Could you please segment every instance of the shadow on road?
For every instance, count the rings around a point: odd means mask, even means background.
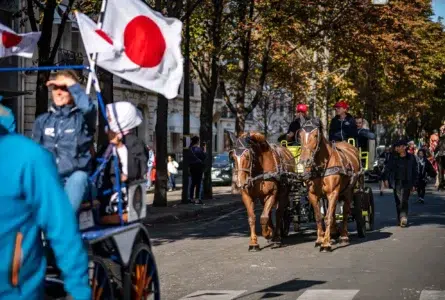
[[[307,289],[313,286],[323,284],[327,281],[305,280],[301,280],[297,278],[296,279],[290,280],[286,282],[271,286],[265,289],[246,294],[234,299],[241,299],[257,294],[265,294],[259,299],[268,299],[277,298],[284,295],[284,293],[291,292],[295,292],[303,289]]]
[[[387,232],[383,232],[379,230],[380,231],[377,231],[367,232],[365,238],[360,238],[356,235],[352,235],[352,239],[350,235],[350,242],[346,244],[335,244],[332,251],[335,251],[339,249],[344,248],[351,246],[362,244],[367,242],[376,241],[389,238],[393,235],[393,233]]]

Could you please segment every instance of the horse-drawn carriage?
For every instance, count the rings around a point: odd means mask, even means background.
[[[290,204],[285,214],[284,226],[286,235],[289,231],[289,225],[292,224],[295,232],[299,232],[301,223],[315,222],[314,212],[307,198],[307,189],[304,180],[299,180],[293,187],[290,194]],[[361,211],[354,212],[349,218],[349,222],[356,222],[358,235],[361,237],[365,237],[365,230],[373,230],[374,226],[374,201],[372,191],[369,187],[364,187],[364,179],[358,182],[354,194],[354,203],[357,207],[361,207]],[[287,141],[281,141],[281,145],[289,150],[295,158],[296,164],[296,173],[301,175],[304,171],[303,167],[299,162],[301,150],[301,146],[295,145],[289,145]],[[372,157],[369,152],[359,150],[359,154],[362,162],[362,167],[364,172],[368,171],[370,164],[370,157]],[[335,214],[337,221],[343,221],[343,208],[344,202],[338,202]],[[323,197],[321,209],[323,217],[327,209],[327,199]],[[348,142],[355,146],[355,141],[351,138]],[[354,217],[361,212],[362,217]]]
[[[247,133],[238,137],[230,136],[231,156],[235,163],[234,173],[236,185],[240,189],[243,201],[247,210],[251,235],[250,239],[249,250],[259,250],[255,228],[254,204],[256,199],[260,199],[264,206],[260,221],[263,237],[277,245],[281,245],[281,238],[287,236],[292,222],[296,231],[300,230],[300,224],[315,220],[317,225],[317,237],[316,246],[320,246],[320,250],[331,250],[331,237],[338,233],[337,221],[342,222],[343,227],[340,233],[340,242],[349,242],[347,225],[351,221],[355,221],[359,237],[364,237],[367,229],[372,231],[374,223],[374,207],[372,190],[364,185],[364,170],[361,160],[369,157],[368,153],[363,153],[353,145],[345,142],[329,143],[323,135],[321,124],[316,118],[305,122],[299,133],[302,146],[288,146],[285,142],[281,145],[273,145],[268,143],[263,135],[256,133]],[[271,213],[276,206],[276,224],[272,223]]]

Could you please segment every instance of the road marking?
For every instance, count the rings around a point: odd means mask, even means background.
[[[206,225],[218,222],[219,221],[242,210],[246,210],[245,209],[244,207],[237,209],[231,212],[221,216],[209,222],[205,223],[205,225]]]
[[[301,296],[296,299],[299,300],[329,300],[333,299],[338,300],[352,300],[359,291],[360,290],[348,290],[326,289],[312,289],[310,290],[306,290]]]
[[[422,290],[419,300],[445,300],[445,291],[431,290]]]
[[[246,292],[246,290],[201,290],[188,295],[178,300],[194,299],[192,300],[230,300],[234,299],[242,294]]]

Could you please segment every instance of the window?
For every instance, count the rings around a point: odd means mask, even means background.
[[[223,106],[222,109],[221,117],[224,118],[229,118],[228,108],[225,106]]]
[[[220,85],[218,85],[216,92],[216,98],[221,99],[223,98],[223,93],[222,89]]]

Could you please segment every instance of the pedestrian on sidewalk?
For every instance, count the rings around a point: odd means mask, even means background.
[[[168,162],[167,166],[169,183],[170,186],[169,191],[176,190],[175,176],[178,174],[178,169],[179,165],[171,155],[169,155],[168,158]]]
[[[428,180],[428,176],[433,178],[437,175],[431,163],[427,158],[426,151],[425,149],[421,149],[418,151],[417,162],[418,160],[419,176],[417,186],[418,198],[418,202],[423,204],[425,195],[426,187]]]
[[[394,144],[394,152],[390,157],[384,173],[385,187],[389,187],[393,189],[396,207],[398,224],[402,227],[406,227],[408,223],[408,202],[411,191],[414,191],[418,181],[418,166],[416,158],[411,154],[407,152],[407,144],[405,140],[400,140]]]
[[[194,136],[191,140],[190,151],[189,150],[190,156],[189,165],[191,177],[190,202],[197,204],[203,204],[200,193],[203,174],[204,168],[204,162],[206,158],[206,147],[201,148],[199,144],[200,140],[198,136]]]

